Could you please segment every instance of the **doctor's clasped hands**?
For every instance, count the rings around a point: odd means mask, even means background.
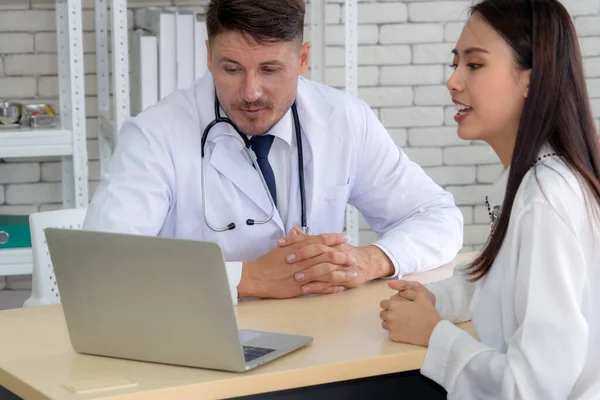
[[[278,241],[278,248],[252,262],[245,263],[238,291],[240,297],[257,297],[290,298],[305,294],[328,294],[337,293],[349,288],[356,287],[367,281],[391,275],[395,271],[392,263],[380,249],[374,246],[355,247],[347,243],[347,237],[342,234],[324,234],[313,236],[304,234],[295,227],[291,235]]]

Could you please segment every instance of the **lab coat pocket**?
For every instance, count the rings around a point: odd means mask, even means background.
[[[327,201],[336,200],[342,200],[347,201],[349,194],[350,188],[351,186],[349,182],[347,184],[335,186],[328,189],[323,192],[323,200],[329,200]]]
[[[316,234],[322,233],[341,232],[344,224],[345,212],[346,206],[351,188],[350,184],[331,187],[321,190],[317,197],[318,201],[314,204],[314,208],[312,212],[312,223],[315,227],[314,232]]]

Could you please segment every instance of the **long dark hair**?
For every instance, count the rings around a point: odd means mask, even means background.
[[[511,211],[517,191],[525,175],[534,163],[543,145],[548,143],[572,170],[580,176],[592,197],[600,205],[600,147],[589,103],[581,53],[575,28],[567,11],[558,0],[484,0],[471,8],[471,15],[478,15],[500,34],[512,49],[516,64],[523,70],[531,70],[531,80],[520,123],[510,167],[506,191],[500,214],[482,252],[467,270],[471,280],[476,281],[486,275],[499,251],[506,235]]]

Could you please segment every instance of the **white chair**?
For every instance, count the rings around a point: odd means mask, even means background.
[[[34,213],[29,216],[33,256],[32,289],[31,297],[24,303],[23,307],[57,304],[61,302],[53,268],[50,257],[44,232],[44,228],[58,228],[81,229],[87,209],[66,209],[60,210]]]

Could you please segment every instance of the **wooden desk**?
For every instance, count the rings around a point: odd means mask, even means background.
[[[206,399],[234,397],[316,385],[419,369],[425,356],[425,348],[391,342],[379,319],[379,301],[394,294],[383,280],[335,295],[306,297],[288,300],[267,300],[240,302],[237,308],[240,328],[314,336],[314,342],[310,345],[247,373],[233,373],[139,362],[78,354],[71,348],[61,305],[3,311],[0,313],[0,385],[25,399]],[[405,278],[427,282],[443,279],[451,274],[454,263],[435,270]],[[70,386],[89,389],[79,394],[69,390]],[[458,257],[455,262],[467,261],[473,256],[465,254]],[[463,324],[464,329],[470,330],[470,324]]]

